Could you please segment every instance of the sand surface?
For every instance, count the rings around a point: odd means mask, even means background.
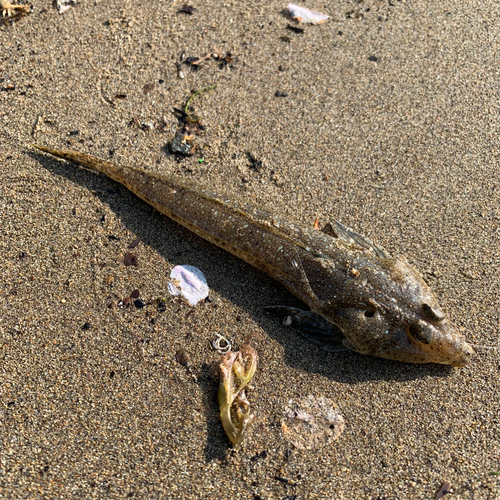
[[[253,199],[311,226],[316,218],[339,220],[408,259],[422,271],[453,321],[472,345],[498,346],[500,279],[499,5],[482,1],[312,0],[306,6],[331,16],[327,23],[292,32],[280,1],[193,0],[195,14],[178,13],[182,1],[83,0],[61,16],[49,0],[34,1],[32,13],[15,23],[0,25],[0,492],[1,498],[350,499],[434,499],[443,482],[450,481],[454,499],[500,499],[500,352],[494,349],[478,349],[472,363],[464,369],[398,363],[351,353],[327,354],[260,310],[263,305],[299,303],[280,284],[173,223],[113,181],[29,150],[31,142],[74,149],[159,172],[172,172]],[[232,453],[219,421],[216,397],[219,356],[209,345],[219,332],[238,345],[251,333],[260,359],[253,390],[247,395],[258,419],[239,454]],[[319,449],[300,451],[285,439],[280,423],[289,400],[310,396],[330,398],[345,419],[345,430],[338,441]],[[205,272],[214,301],[192,308],[168,297],[162,313],[155,299],[166,296],[169,271],[177,264],[193,264]],[[193,140],[194,156],[179,161],[165,149],[179,125],[171,110],[184,106],[191,93],[213,83],[218,88],[195,98],[193,105],[207,130]],[[188,57],[200,57],[215,51],[228,58],[227,64],[207,59],[198,71],[177,63]],[[117,304],[137,288],[146,307],[121,309]],[[174,359],[179,348],[190,354],[192,373]],[[126,251],[137,255],[138,267],[122,264]],[[133,250],[127,248],[138,237],[142,242]]]

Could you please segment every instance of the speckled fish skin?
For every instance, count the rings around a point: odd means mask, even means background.
[[[470,360],[473,350],[463,339],[455,327],[448,322],[437,301],[419,273],[402,257],[392,257],[382,248],[336,222],[330,234],[286,220],[280,216],[249,202],[231,197],[180,178],[155,175],[139,169],[115,165],[86,154],[35,146],[40,150],[100,172],[119,182],[156,209],[200,236],[235,255],[281,282],[288,290],[308,305],[312,311],[342,330],[342,341],[346,347],[361,353],[411,363],[438,363],[462,367]]]

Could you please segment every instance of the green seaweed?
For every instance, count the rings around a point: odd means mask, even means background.
[[[255,373],[257,365],[257,352],[250,346],[250,342],[247,339],[238,353],[230,351],[225,354],[220,365],[221,372],[221,376],[218,395],[222,424],[227,435],[233,446],[236,450],[240,448],[246,434],[247,429],[255,421],[255,416],[250,414],[250,405],[245,394],[245,389],[253,377]]]
[[[195,92],[188,101],[185,107],[184,112],[187,120],[191,122],[199,122],[200,118],[194,115],[191,116],[189,112],[189,108],[191,104],[191,103],[196,96],[206,91],[214,89],[218,86],[216,85],[213,85],[205,87],[199,91]]]

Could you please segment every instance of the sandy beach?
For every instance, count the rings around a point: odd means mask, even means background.
[[[147,498],[249,500],[361,499],[435,499],[444,482],[451,485],[444,499],[500,499],[500,307],[500,206],[499,5],[482,1],[314,0],[300,5],[331,16],[323,25],[298,24],[284,15],[285,2],[195,0],[182,13],[183,1],[80,1],[60,15],[52,1],[34,1],[31,14],[0,24],[0,498]],[[440,299],[441,306],[476,352],[471,364],[461,369],[438,365],[412,365],[349,352],[327,353],[261,310],[266,305],[301,303],[276,281],[169,220],[112,180],[32,150],[31,143],[76,150],[157,173],[172,173],[254,201],[304,224],[337,220],[408,260],[419,270]],[[260,360],[248,398],[256,418],[239,453],[232,450],[220,422],[217,400],[219,354],[210,345],[219,333],[239,347],[250,334]],[[346,422],[339,440],[308,450],[298,449],[283,432],[282,422],[288,402],[309,397],[330,399]],[[193,308],[167,294],[170,270],[181,263],[201,268],[210,287],[210,300]],[[193,135],[191,157],[175,156],[168,148],[179,127],[179,114],[193,93],[213,84],[218,87],[194,97],[189,110],[199,117],[204,129]],[[181,349],[190,357],[188,368],[175,359]],[[122,304],[137,289],[141,303]],[[138,265],[124,265],[125,253],[133,253]]]

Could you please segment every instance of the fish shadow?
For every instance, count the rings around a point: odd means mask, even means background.
[[[68,167],[59,160],[36,152],[26,152],[51,173],[65,178],[89,190],[113,211],[127,229],[137,236],[146,245],[155,249],[163,259],[173,265],[190,264],[202,269],[211,289],[232,303],[249,317],[272,338],[284,346],[284,362],[293,369],[308,373],[321,375],[337,382],[354,385],[371,381],[407,381],[430,377],[447,377],[453,372],[453,367],[433,364],[423,365],[407,364],[359,354],[351,351],[335,353],[329,352],[303,338],[290,328],[283,326],[277,318],[263,311],[263,306],[279,305],[307,308],[275,280],[236,257],[197,236],[151,207],[124,187],[104,175],[99,175],[84,168]],[[224,460],[226,445],[218,435],[219,421],[217,400],[212,396],[217,383],[209,376],[202,379],[199,384],[206,396],[204,402],[207,408],[207,428],[215,432],[208,432],[206,448],[207,460]],[[228,331],[232,326],[236,332],[241,326],[236,323],[228,325]],[[260,358],[265,360],[265,353],[259,351]]]

